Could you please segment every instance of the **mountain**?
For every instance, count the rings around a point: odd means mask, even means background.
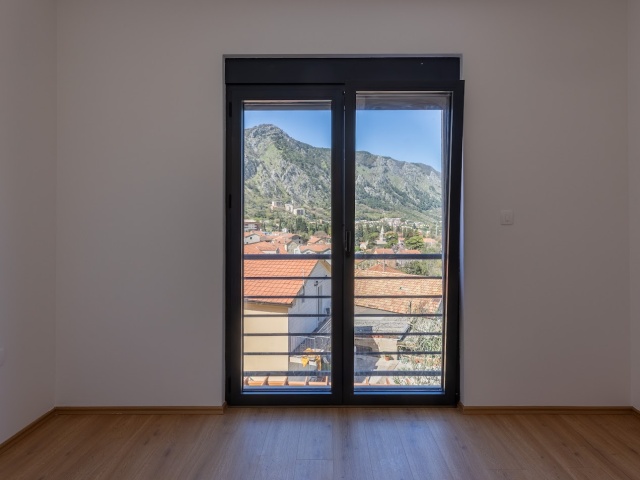
[[[244,148],[245,216],[264,216],[273,199],[305,208],[306,213],[322,218],[329,218],[331,184],[330,149],[314,147],[294,139],[275,125],[260,125],[245,130]],[[385,217],[401,217],[415,221],[427,221],[436,219],[441,215],[442,193],[440,173],[428,165],[401,161],[360,151],[356,155],[356,220],[375,220]]]

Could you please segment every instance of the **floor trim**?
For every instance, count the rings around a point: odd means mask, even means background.
[[[49,411],[38,418],[0,444],[0,454],[12,446],[25,436],[29,434],[54,415],[55,407]]]
[[[62,407],[56,407],[54,410],[55,415],[85,415],[89,414],[94,415],[168,415],[223,415],[226,409],[226,402],[221,406],[173,406],[159,407],[147,406],[95,407],[72,407],[68,406]]]
[[[626,407],[622,406],[616,407],[601,407],[579,406],[466,406],[460,403],[460,408],[463,414],[468,415],[486,415],[497,414],[501,415],[516,414],[556,414],[563,415],[578,414],[587,415],[591,414],[596,415],[626,415],[634,413],[633,407]]]
[[[632,407],[633,413],[638,416],[640,416],[640,410],[634,407]]]

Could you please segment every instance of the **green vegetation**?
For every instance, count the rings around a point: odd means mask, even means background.
[[[304,208],[306,218],[330,218],[331,190],[331,149],[313,147],[296,140],[274,125],[260,125],[246,130],[244,146],[245,214],[247,218],[269,218],[270,202],[277,201]],[[442,203],[441,193],[442,189],[440,173],[427,165],[404,162],[363,152],[356,152],[356,215],[358,219],[376,221],[382,218],[409,218],[417,222],[434,223],[440,220]]]

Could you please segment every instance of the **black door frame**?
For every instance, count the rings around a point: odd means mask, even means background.
[[[227,97],[226,146],[226,246],[225,283],[226,349],[225,354],[226,398],[228,405],[334,405],[345,404],[368,405],[456,405],[459,399],[459,310],[462,137],[464,82],[459,79],[459,57],[395,57],[391,58],[311,58],[298,59],[236,58],[226,60]],[[442,199],[447,202],[443,228],[447,233],[443,262],[444,299],[444,390],[394,389],[392,393],[374,389],[355,393],[352,375],[354,365],[353,350],[353,301],[344,301],[354,297],[353,254],[345,250],[347,238],[353,238],[355,197],[354,190],[345,187],[355,184],[355,94],[360,91],[428,91],[449,93],[451,104],[444,123],[448,128],[448,142],[443,142],[443,149],[448,149],[448,172],[441,172],[448,180]],[[243,204],[242,143],[243,139],[242,106],[244,100],[302,100],[307,99],[332,100],[332,331],[332,365],[342,365],[339,369],[332,368],[332,387],[330,392],[275,389],[265,392],[242,392],[242,246],[237,237],[242,230]]]

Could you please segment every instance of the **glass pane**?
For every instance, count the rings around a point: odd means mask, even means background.
[[[354,380],[356,391],[364,392],[374,387],[442,388],[443,342],[443,174],[445,133],[443,117],[449,103],[449,94],[415,92],[359,92],[356,99],[355,272],[355,365]]]
[[[243,295],[243,389],[248,390],[281,388],[304,391],[311,387],[327,390],[331,388],[331,101],[252,101],[244,103],[243,119],[244,123],[243,166],[244,170]]]

